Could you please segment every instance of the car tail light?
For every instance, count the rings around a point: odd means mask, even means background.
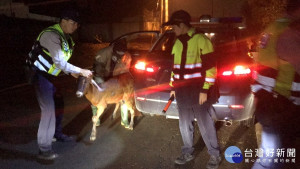
[[[229,76],[233,74],[233,72],[231,71],[225,71],[221,74],[224,76]]]
[[[152,73],[156,71],[156,67],[145,64],[147,63],[143,61],[137,61],[137,62],[134,67],[135,67],[136,70],[140,71],[144,71]]]
[[[236,66],[231,70],[226,70],[222,72],[223,77],[224,76],[239,75],[250,75],[251,73],[251,69],[246,66],[238,65]]]
[[[244,109],[244,106],[242,105],[229,105],[229,108],[234,109]]]
[[[145,70],[146,69],[146,65],[145,62],[139,61],[135,64],[135,69],[140,70]]]
[[[243,66],[236,66],[234,69],[234,74],[237,75],[246,74],[244,75],[249,74],[251,73],[251,72],[250,68]]]

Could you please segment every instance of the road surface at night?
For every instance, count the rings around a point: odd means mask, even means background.
[[[97,139],[93,142],[88,141],[92,125],[91,120],[92,115],[89,102],[84,98],[76,98],[75,94],[76,88],[76,79],[66,75],[60,77],[59,83],[64,86],[63,90],[65,98],[65,114],[63,122],[64,132],[69,135],[73,135],[77,137],[76,141],[69,143],[54,142],[53,146],[54,150],[59,154],[59,158],[51,162],[37,160],[36,155],[38,151],[36,137],[40,114],[39,107],[32,86],[24,84],[16,87],[1,91],[0,96],[0,102],[1,106],[0,111],[0,169],[20,169],[47,168],[68,169],[72,168],[77,169],[100,169],[105,168],[109,169],[122,168],[126,169],[141,168],[169,168],[205,168],[207,162],[209,158],[207,150],[201,137],[197,126],[195,126],[195,160],[181,166],[175,165],[174,161],[179,154],[182,143],[178,125],[178,120],[172,119],[167,119],[163,116],[138,115],[135,119],[134,131],[127,130],[120,125],[120,114],[118,113],[117,119],[111,120],[112,112],[115,105],[110,105],[105,113],[101,118],[101,126],[97,127]],[[222,161],[219,169],[234,169],[251,168],[254,158],[249,158],[249,163],[244,160],[240,163],[229,163],[224,157],[225,150],[230,146],[237,146],[243,153],[246,149],[254,151],[257,147],[254,126],[249,128],[240,126],[238,122],[234,122],[232,126],[226,127],[219,123],[216,123],[222,156]]]

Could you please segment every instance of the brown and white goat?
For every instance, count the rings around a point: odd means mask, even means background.
[[[124,73],[114,77],[103,83],[102,89],[97,85],[93,79],[83,78],[85,77],[80,77],[79,80],[78,90],[76,93],[78,98],[84,95],[91,103],[93,105],[97,107],[97,115],[92,117],[93,126],[92,131],[90,136],[90,140],[93,141],[96,139],[96,125],[97,121],[102,114],[106,108],[108,104],[116,104],[115,109],[113,113],[113,118],[115,117],[116,112],[118,109],[120,104],[125,104],[130,112],[131,114],[131,118],[129,126],[129,129],[133,130],[134,120],[134,106],[133,91],[134,93],[133,86],[133,81],[132,76],[128,73]]]

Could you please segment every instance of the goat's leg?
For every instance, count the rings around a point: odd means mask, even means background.
[[[98,108],[96,106],[92,105],[91,106],[93,116],[96,116],[97,114],[97,112]],[[99,126],[100,126],[100,119],[98,119],[97,122],[96,127]]]
[[[90,141],[95,141],[96,137],[96,123],[93,122],[93,125],[90,137]]]
[[[129,128],[128,115],[128,109],[126,104],[124,103],[122,103],[121,108],[121,125],[122,125],[126,128],[128,129]]]
[[[117,118],[116,117],[116,113],[119,107],[120,103],[118,103],[120,102],[116,103],[115,107],[112,118],[113,119]]]
[[[129,126],[129,129],[132,130],[133,130],[134,122],[134,117],[135,113],[133,108],[130,106],[128,106],[129,112],[130,110],[131,118]]]
[[[97,115],[94,115],[92,118],[93,125],[90,137],[90,141],[92,141],[96,140],[96,130],[97,122],[100,116],[103,112],[105,108],[104,106],[97,106],[98,110],[97,111]]]

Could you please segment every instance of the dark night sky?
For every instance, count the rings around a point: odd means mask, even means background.
[[[141,16],[144,8],[151,10],[155,9],[157,0],[77,0],[73,0],[68,2],[54,3],[43,5],[30,5],[30,12],[58,17],[63,9],[68,6],[75,6],[79,8],[81,15],[86,22],[111,22],[118,21],[124,17]],[[23,2],[26,4],[44,3],[46,0],[13,0],[13,2]],[[89,4],[86,3],[89,2]],[[61,0],[56,0],[59,1]]]

